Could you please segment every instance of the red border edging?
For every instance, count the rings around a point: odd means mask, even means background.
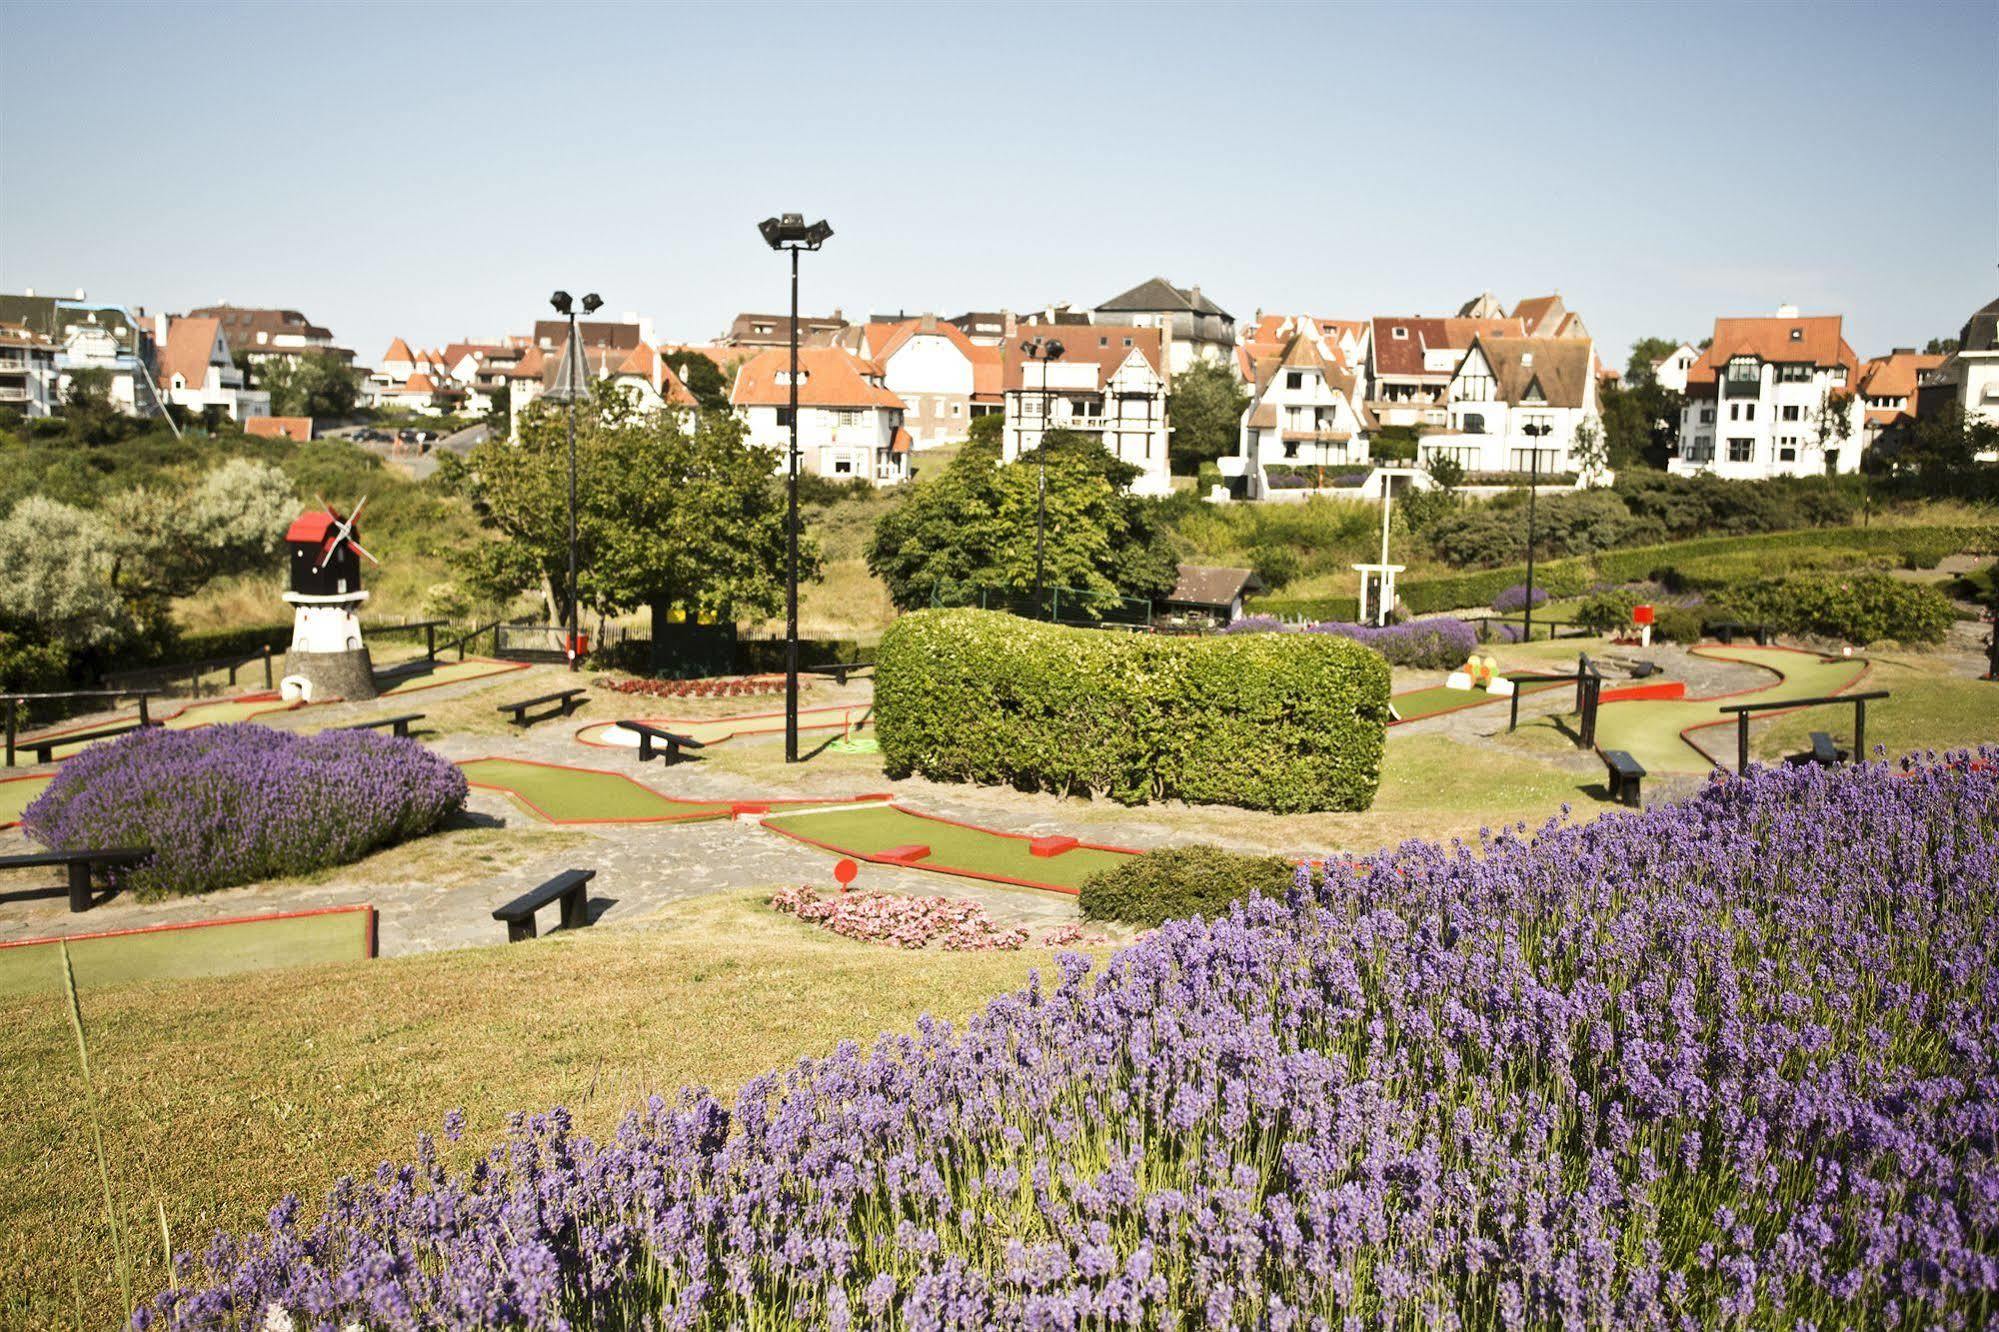
[[[564,772],[592,774],[616,778],[669,805],[722,806],[718,810],[649,816],[609,818],[563,819],[554,816],[521,793],[511,788],[467,779],[470,786],[504,793],[549,823],[564,826],[680,823],[733,817],[737,812],[753,812],[743,807],[758,806],[765,810],[774,805],[788,804],[802,806],[837,805],[892,800],[892,793],[868,793],[852,797],[819,799],[789,798],[762,801],[719,798],[712,800],[693,800],[668,796],[640,783],[625,773],[502,755],[489,755],[477,758],[456,760],[455,767],[477,762],[510,762]]]
[[[56,774],[52,773],[28,773],[0,778],[0,785],[17,782],[34,781],[41,781],[48,782],[53,781]],[[0,823],[0,830],[19,826],[19,819],[8,822]]]
[[[165,923],[131,928],[0,942],[0,949],[188,930],[356,912],[364,913],[363,928],[364,957],[370,959],[376,958],[378,937],[377,910],[369,903],[223,918],[214,920]]]
[[[883,865],[924,870],[1074,896],[1079,894],[1079,888],[944,864],[927,858],[920,861],[886,859],[879,853],[864,853],[773,825],[766,819],[760,821],[760,826],[778,834],[832,853]],[[900,803],[892,803],[889,807],[912,817],[966,829],[1005,839],[1033,842],[1037,835],[1009,832],[910,808]],[[1071,849],[1087,849],[1127,855],[1142,855],[1141,849],[1080,841]]]

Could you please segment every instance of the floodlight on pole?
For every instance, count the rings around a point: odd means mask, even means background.
[[[1530,473],[1526,557],[1526,590],[1523,612],[1522,643],[1531,642],[1534,578],[1535,512],[1541,439],[1551,432],[1552,426],[1546,422],[1530,422],[1522,427],[1523,431],[1533,442],[1530,448]]]
[[[1066,349],[1059,339],[1036,336],[1023,343],[1022,350],[1027,359],[1040,363],[1040,410],[1041,435],[1037,451],[1037,504],[1035,602],[1037,614],[1045,602],[1045,544],[1047,487],[1046,478],[1046,448],[1050,417],[1051,396],[1048,386],[1048,370],[1050,362],[1061,359]]]
[[[572,311],[572,299],[568,291],[558,290],[551,295],[550,303],[557,312],[568,317]]]
[[[818,251],[834,232],[824,219],[808,224],[799,213],[787,213],[768,218],[757,226],[770,249],[790,252],[791,299],[789,333],[789,432],[786,539],[787,576],[786,691],[785,757],[788,764],[798,762],[799,649],[798,626],[798,485],[800,453],[798,407],[799,361],[799,253],[804,250]]]
[[[568,321],[568,339],[563,349],[563,362],[558,369],[557,386],[562,389],[565,407],[568,457],[568,494],[567,517],[568,575],[567,579],[568,607],[565,651],[571,671],[580,670],[577,509],[577,469],[574,410],[576,399],[587,383],[587,368],[578,342],[577,315],[571,296],[567,291],[557,290],[550,296],[550,305]],[[603,304],[602,298],[592,291],[582,299],[584,313],[592,313]]]

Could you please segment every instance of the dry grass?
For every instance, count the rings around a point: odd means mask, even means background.
[[[508,1111],[568,1104],[585,1131],[602,1132],[649,1093],[702,1082],[724,1093],[760,1072],[880,1031],[908,1029],[923,1012],[957,1020],[1051,961],[1051,954],[910,953],[843,940],[762,909],[747,892],[691,902],[645,931],[562,934],[533,943],[243,976],[102,989],[81,997],[121,1227],[135,1259],[134,1289],[147,1292],[164,1283],[158,1206],[178,1246],[197,1246],[216,1228],[249,1228],[287,1190],[311,1200],[340,1175],[410,1154],[413,1138],[455,1107],[467,1113],[467,1147],[499,1137]],[[110,1325],[119,1299],[74,1046],[61,995],[0,1001],[10,1054],[0,1073],[0,1260],[0,1325]]]

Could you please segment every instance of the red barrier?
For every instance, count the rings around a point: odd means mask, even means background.
[[[1599,703],[1641,700],[1683,700],[1687,694],[1684,681],[1669,681],[1649,684],[1629,685],[1603,690],[1599,697]]]

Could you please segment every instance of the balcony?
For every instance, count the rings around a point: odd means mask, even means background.
[[[33,400],[29,389],[25,386],[0,383],[0,402],[25,402]]]
[[[1762,386],[1760,376],[1752,379],[1740,379],[1724,376],[1721,381],[1722,394],[1726,398],[1756,398],[1761,396]]]
[[[1281,431],[1281,440],[1286,443],[1348,443],[1352,437],[1351,432],[1343,430],[1325,429],[1308,429],[1296,430],[1287,428]]]

